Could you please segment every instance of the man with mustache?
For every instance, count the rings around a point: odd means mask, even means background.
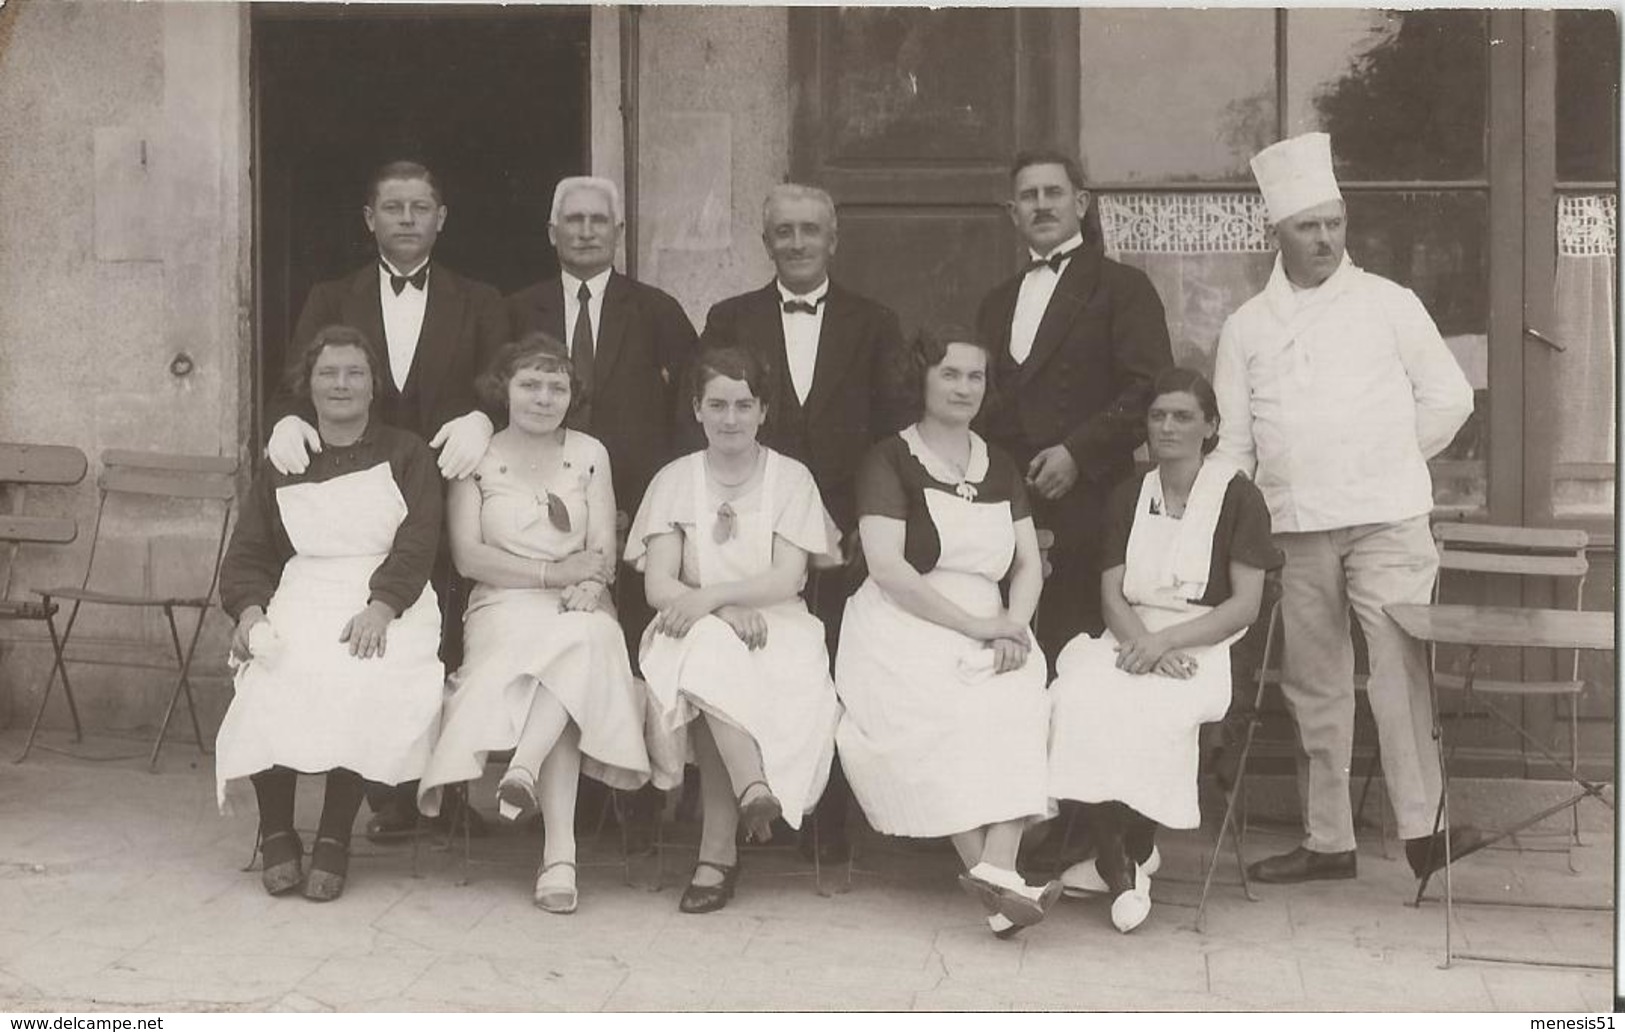
[[[378,259],[352,274],[313,286],[297,321],[288,353],[297,356],[321,328],[338,323],[358,329],[379,348],[386,367],[372,411],[380,423],[411,431],[439,450],[439,470],[447,480],[468,476],[483,455],[493,431],[492,419],[479,407],[473,383],[489,359],[508,338],[508,322],[496,289],[462,276],[432,258],[432,250],[448,216],[437,179],[427,167],[411,161],[393,161],[374,171],[362,215],[378,246]],[[292,475],[306,470],[311,452],[322,450],[310,402],[284,390],[266,406],[272,426],[266,457],[279,472]],[[461,654],[461,617],[465,600],[446,547],[440,549],[431,578],[442,607],[442,660],[454,670]],[[377,812],[366,832],[375,841],[409,834],[417,820],[415,782],[390,790],[369,786],[369,801]],[[453,818],[461,806],[443,809],[442,824]]]
[[[1103,534],[1102,505],[1110,487],[1132,471],[1134,450],[1145,438],[1144,414],[1155,375],[1173,363],[1163,305],[1145,273],[1106,258],[1099,220],[1076,159],[1053,150],[1018,154],[1011,170],[1013,198],[1008,204],[1011,219],[1027,244],[1029,258],[1021,272],[993,289],[980,304],[977,332],[999,358],[979,424],[988,440],[1009,452],[1025,470],[1038,526],[1053,531],[1052,571],[1043,588],[1035,635],[1052,665],[1064,645],[1080,632],[1101,630],[1099,543]]]
[[[832,282],[828,271],[839,244],[835,202],[824,189],[796,184],[779,184],[770,190],[763,206],[763,242],[776,269],[775,279],[762,288],[720,301],[709,311],[701,340],[704,345],[736,344],[754,350],[768,371],[770,386],[762,442],[808,465],[825,504],[842,533],[845,555],[853,558],[857,552],[855,478],[859,464],[875,441],[899,429],[907,420],[898,403],[891,372],[903,349],[899,321],[893,310]],[[831,659],[835,656],[844,604],[856,585],[846,569],[810,570],[805,598],[824,625]],[[816,814],[817,846],[824,860],[844,859],[849,849],[843,829],[850,792],[837,761]],[[803,831],[803,853],[812,854],[813,838]]]
[[[1426,460],[1446,447],[1473,410],[1472,390],[1423,305],[1410,290],[1358,268],[1345,254],[1346,217],[1326,133],[1310,133],[1274,144],[1251,159],[1280,253],[1267,286],[1226,320],[1218,347],[1214,383],[1221,416],[1218,456],[1252,474],[1270,509],[1276,544],[1284,553],[1282,610],[1286,644],[1282,688],[1300,735],[1305,841],[1293,851],[1254,863],[1248,873],[1259,882],[1289,882],[1356,877],[1356,854],[1349,781],[1354,719],[1353,651],[1348,620],[1351,608],[1364,633],[1370,656],[1369,698],[1378,731],[1384,778],[1410,865],[1419,878],[1444,863],[1441,837],[1433,834],[1441,787],[1437,742],[1433,741],[1426,652],[1383,613],[1386,604],[1429,601],[1439,561],[1428,523],[1434,499]],[[1457,850],[1468,845],[1473,832],[1452,831]]]

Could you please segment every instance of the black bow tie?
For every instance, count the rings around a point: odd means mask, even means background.
[[[782,304],[783,312],[788,314],[801,313],[812,315],[816,315],[820,304],[825,300],[826,295],[808,301],[793,298],[784,300]]]
[[[1030,272],[1042,267],[1047,266],[1059,275],[1063,263],[1075,255],[1081,248],[1075,247],[1066,251],[1056,251],[1046,257],[1033,259],[1027,266],[1025,271]]]
[[[397,275],[387,266],[383,267],[389,275],[390,284],[395,295],[399,296],[408,284],[419,290],[425,289],[427,276],[427,264],[410,276],[403,276]]]

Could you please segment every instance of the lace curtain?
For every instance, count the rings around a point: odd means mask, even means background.
[[[1560,196],[1557,216],[1556,337],[1566,348],[1557,358],[1554,386],[1557,418],[1553,507],[1558,514],[1610,514],[1613,509],[1616,416],[1615,381],[1616,358],[1615,313],[1617,200],[1613,195]]]

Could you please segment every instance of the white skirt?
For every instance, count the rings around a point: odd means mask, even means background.
[[[431,817],[439,812],[442,786],[474,780],[482,776],[487,753],[515,747],[539,690],[556,698],[579,730],[583,773],[613,788],[633,790],[648,782],[649,764],[643,738],[642,701],[633,680],[622,631],[612,616],[603,612],[560,612],[558,590],[515,589],[496,592],[465,615],[464,664],[449,682],[442,730],[419,789],[419,809]]]
[[[1054,708],[1050,740],[1050,795],[1092,803],[1118,800],[1167,828],[1189,829],[1201,824],[1197,788],[1200,726],[1224,717],[1231,701],[1230,642],[1186,651],[1198,662],[1197,674],[1185,681],[1155,674],[1133,675],[1116,669],[1115,637],[1108,630],[1098,639],[1079,634],[1066,646],[1057,662],[1057,678],[1050,691]],[[1137,606],[1136,611],[1152,631],[1199,616]]]
[[[359,660],[338,640],[345,623],[367,605],[370,577],[381,561],[379,557],[294,557],[289,560],[265,615],[282,642],[274,654],[252,658],[236,671],[234,696],[216,739],[217,801],[227,811],[227,784],[279,764],[309,774],[345,767],[376,783],[396,784],[419,777],[427,763],[439,724],[445,670],[439,660],[440,616],[435,591],[427,584],[417,601],[387,627],[385,655]]]
[[[836,683],[844,708],[837,739],[844,771],[871,825],[885,834],[936,838],[1014,819],[1039,818],[1051,812],[1046,785],[1046,743],[1049,720],[1045,657],[1035,646],[1021,668],[1001,675],[962,669],[962,660],[975,664],[984,644],[904,612],[870,579],[847,602],[837,656]],[[925,578],[939,591],[972,613],[990,616],[1000,604],[997,584],[979,576],[932,570]]]
[[[649,750],[657,784],[680,782],[683,762],[693,760],[686,733],[687,724],[702,712],[723,720],[751,736],[760,751],[766,783],[782,805],[785,822],[799,829],[802,816],[815,806],[825,787],[834,750],[834,735],[839,709],[829,670],[823,624],[798,599],[761,610],[767,625],[767,642],[761,649],[749,650],[730,626],[715,616],[702,617],[681,639],[655,633],[652,623],[641,640],[640,661],[650,700]]]

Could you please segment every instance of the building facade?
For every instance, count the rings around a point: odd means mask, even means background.
[[[512,291],[553,271],[545,226],[554,181],[587,170],[623,182],[629,209],[623,268],[677,296],[698,326],[712,302],[766,282],[772,271],[760,242],[760,198],[787,177],[827,185],[841,205],[837,278],[898,308],[907,329],[929,314],[969,317],[983,291],[1017,267],[1018,243],[1004,211],[1009,157],[1023,145],[1058,145],[1081,155],[1113,256],[1147,271],[1164,299],[1177,361],[1208,370],[1222,319],[1265,282],[1273,253],[1246,159],[1269,141],[1316,128],[1331,132],[1350,215],[1349,251],[1358,263],[1417,290],[1476,389],[1476,415],[1434,467],[1438,518],[1584,527],[1594,535],[1589,605],[1613,606],[1619,30],[1609,11],[1487,11],[768,8],[430,8],[13,0],[0,15],[0,440],[74,443],[93,458],[109,446],[193,451],[257,461],[263,396],[274,387],[285,337],[308,286],[368,260],[360,209],[365,170],[401,153],[425,159],[443,175],[451,214],[438,253],[457,269]],[[78,632],[76,685],[92,728],[140,728],[161,713],[168,632],[157,618],[96,614]],[[184,585],[213,559],[204,519],[156,508],[109,528],[108,570],[132,585]],[[35,627],[0,625],[0,728],[22,724],[39,695],[51,652]],[[1582,750],[1590,769],[1612,769],[1614,677],[1607,657],[1588,662]],[[227,703],[224,617],[213,614],[201,652],[206,729]],[[83,551],[22,553],[10,591],[76,579]],[[1488,771],[1541,774],[1511,739],[1470,727],[1463,741]],[[96,493],[90,481],[75,491],[37,492],[30,505],[88,515]],[[1567,713],[1543,701],[1524,716],[1556,741]],[[1537,675],[1553,658],[1496,656],[1494,665]],[[1546,599],[1532,589],[1485,597],[1534,604]]]

